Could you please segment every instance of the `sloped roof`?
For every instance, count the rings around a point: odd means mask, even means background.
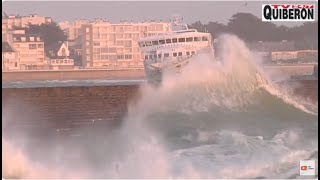
[[[10,46],[8,42],[2,42],[2,52],[14,52],[13,48]]]
[[[59,43],[55,43],[50,45],[46,47],[45,48],[46,55],[50,58],[55,57],[56,57],[57,52],[58,52],[61,47],[63,43],[64,42],[57,42]],[[49,52],[53,52],[54,55],[53,55]]]
[[[57,42],[59,43],[55,43],[48,46],[46,48],[47,51],[51,51],[58,52],[61,47],[63,43],[64,42]]]

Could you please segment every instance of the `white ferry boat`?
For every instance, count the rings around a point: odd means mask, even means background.
[[[148,81],[161,81],[163,72],[168,70],[171,71],[180,72],[181,68],[188,64],[192,56],[196,56],[200,53],[210,53],[214,56],[213,41],[212,37],[210,33],[199,32],[194,29],[189,29],[185,24],[181,24],[178,20],[174,20],[171,25],[172,31],[167,33],[150,36],[142,38],[138,41],[141,52],[142,51],[144,58],[144,66],[146,74]],[[192,58],[194,61],[197,58]]]

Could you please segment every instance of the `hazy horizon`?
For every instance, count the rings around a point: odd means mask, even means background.
[[[113,1],[93,1],[89,2],[85,1],[3,1],[3,11],[7,14],[15,14],[22,15],[37,14],[41,16],[47,16],[52,17],[54,21],[58,22],[65,21],[73,21],[79,19],[85,19],[92,20],[96,18],[100,18],[108,20],[112,22],[119,22],[124,20],[129,21],[138,22],[155,20],[156,21],[169,21],[173,15],[179,15],[184,18],[184,22],[189,24],[200,20],[202,23],[215,22],[226,24],[233,14],[241,12],[251,13],[261,19],[261,5],[272,1],[203,1],[199,2],[191,1],[121,1],[117,2]],[[304,22],[283,22],[275,24],[281,25],[292,26],[300,25]],[[306,3],[312,3],[316,5],[316,13],[319,5],[314,1],[293,1],[297,3],[301,2]]]

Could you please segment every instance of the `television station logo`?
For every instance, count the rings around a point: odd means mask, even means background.
[[[316,4],[263,4],[262,7],[262,21],[315,21],[316,14],[315,5]]]
[[[315,161],[313,160],[301,160],[300,163],[300,175],[314,176],[316,174],[315,165]]]

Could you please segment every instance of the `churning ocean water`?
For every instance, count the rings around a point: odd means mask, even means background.
[[[23,177],[96,178],[208,178],[212,179],[241,178],[305,178],[299,175],[299,160],[315,160],[318,165],[318,104],[312,104],[307,100],[293,95],[289,88],[272,83],[257,62],[258,56],[249,51],[243,42],[236,37],[229,35],[225,35],[219,38],[220,46],[220,61],[215,61],[208,55],[198,55],[180,74],[176,74],[168,72],[164,74],[162,83],[158,86],[147,84],[141,86],[141,96],[137,103],[129,104],[129,112],[122,125],[113,131],[106,137],[88,140],[98,142],[90,147],[97,160],[90,163],[82,156],[77,157],[75,161],[63,161],[54,168],[45,164],[31,162],[16,149],[6,142],[5,147],[9,148],[7,157],[18,157],[20,164],[29,166],[18,173]],[[76,163],[81,164],[81,168],[69,168]],[[318,169],[316,164],[316,174]]]

